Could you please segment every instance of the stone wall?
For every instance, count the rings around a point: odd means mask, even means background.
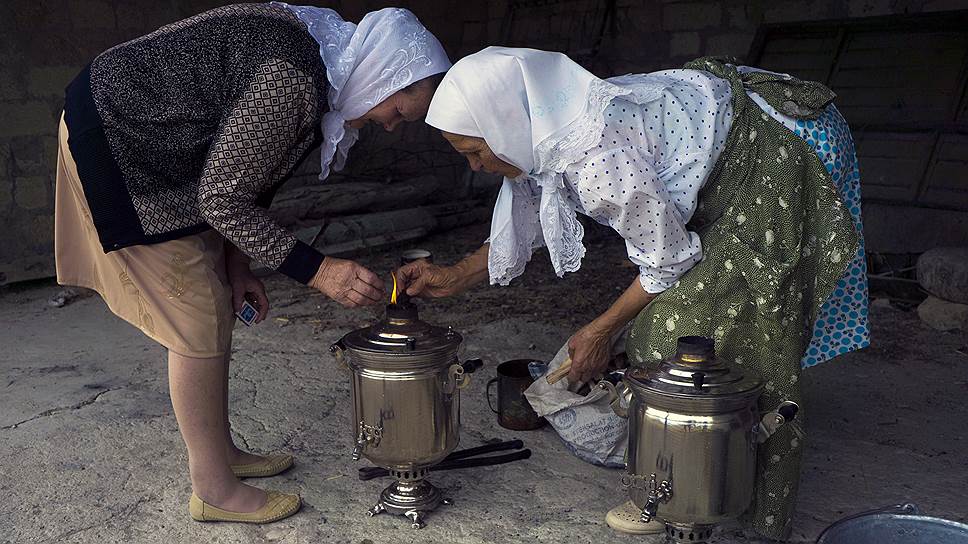
[[[63,103],[63,89],[80,69],[102,50],[168,23],[219,4],[214,1],[6,0],[0,3],[0,89],[0,248],[0,283],[50,276],[53,272],[52,246],[54,199],[54,173],[57,157],[56,129]]]
[[[367,11],[394,4],[412,9],[440,39],[455,59],[490,44],[526,46],[565,51],[600,75],[647,71],[676,66],[693,57],[704,54],[746,55],[759,24],[968,9],[968,0],[765,0],[744,2],[731,0],[700,1],[620,0],[400,0],[394,1],[314,2],[336,8],[348,19],[357,20]],[[78,70],[102,50],[176,20],[226,2],[208,0],[6,0],[0,4],[0,160],[0,284],[52,275],[53,172],[56,161],[56,128],[64,87]],[[361,147],[351,168],[364,168],[381,150],[398,151],[407,169],[438,169],[445,175],[456,175],[462,168],[442,146],[439,137],[425,127],[414,126],[394,135],[375,135],[366,146]],[[311,174],[313,161],[309,160],[305,174]],[[391,171],[395,162],[390,158],[386,168]]]

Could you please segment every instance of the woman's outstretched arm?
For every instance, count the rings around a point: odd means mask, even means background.
[[[645,292],[638,275],[621,296],[604,312],[591,322],[577,331],[568,341],[569,351],[572,363],[568,377],[569,383],[588,382],[604,372],[611,357],[611,339],[617,333],[630,321],[636,317],[658,294]]]

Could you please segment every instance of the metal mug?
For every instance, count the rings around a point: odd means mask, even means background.
[[[528,365],[533,360],[525,359],[506,361],[497,366],[498,377],[492,379],[487,383],[486,392],[489,407],[498,417],[498,422],[502,427],[513,430],[531,430],[540,428],[546,423],[545,419],[537,415],[525,396],[524,392],[534,381],[528,369]],[[497,409],[492,405],[490,392],[492,386],[498,383]]]
[[[428,250],[416,248],[404,251],[401,255],[401,267],[419,260],[425,260],[431,263],[433,262],[433,254]]]

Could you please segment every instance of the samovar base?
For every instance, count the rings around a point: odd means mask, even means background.
[[[667,543],[674,544],[681,544],[685,543],[696,544],[706,543],[713,533],[714,525],[678,524],[673,524],[667,522],[665,526],[666,538]]]
[[[427,472],[423,471],[419,473],[407,472],[408,479],[399,479],[382,491],[379,502],[366,512],[366,516],[373,516],[384,512],[409,518],[413,529],[420,529],[426,525],[424,518],[426,513],[432,511],[442,504],[451,504],[450,500],[443,497],[441,491],[422,476]],[[400,474],[391,470],[391,475],[399,478]]]

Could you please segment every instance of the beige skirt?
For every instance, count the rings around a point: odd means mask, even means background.
[[[55,207],[55,252],[57,279],[60,284],[86,287],[99,293],[111,311],[171,351],[187,357],[207,358],[224,356],[229,351],[234,320],[231,291],[225,274],[223,238],[213,230],[157,244],[134,246],[106,253],[100,244],[68,144],[68,132],[63,117],[60,122]]]

